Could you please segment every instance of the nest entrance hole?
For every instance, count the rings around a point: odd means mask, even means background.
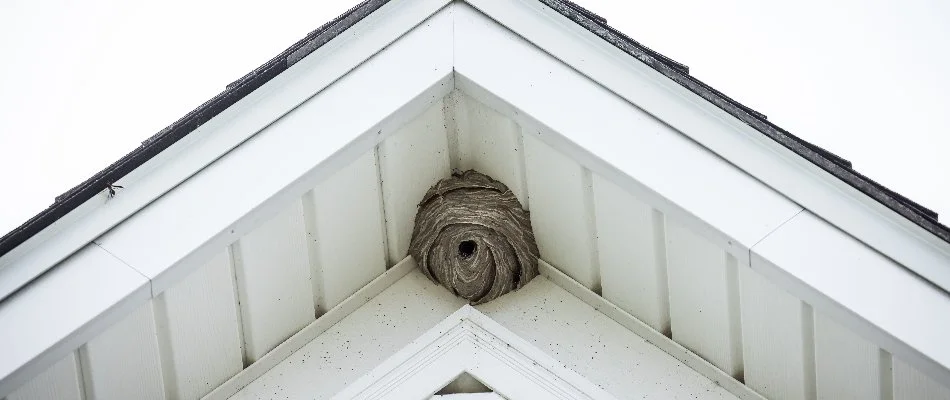
[[[462,259],[467,259],[473,256],[477,250],[477,243],[471,240],[467,240],[459,243],[458,249],[459,255]]]

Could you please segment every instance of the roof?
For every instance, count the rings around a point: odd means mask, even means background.
[[[225,90],[146,140],[137,148],[93,176],[56,198],[53,204],[21,225],[0,238],[0,256],[4,255],[104,190],[117,181],[219,114],[388,2],[390,0],[365,0],[336,18],[324,24],[263,65],[227,86]],[[567,0],[537,0],[689,90],[802,157],[943,240],[950,243],[950,228],[938,222],[937,213],[889,189],[854,170],[849,161],[798,137],[768,121],[766,116],[736,101],[690,75],[689,68],[641,44],[608,25],[606,19]]]

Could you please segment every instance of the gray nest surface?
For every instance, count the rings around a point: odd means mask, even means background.
[[[539,252],[532,230],[529,216],[512,192],[502,183],[472,169],[438,182],[428,190],[419,205],[409,251],[427,277],[473,304],[485,303],[524,286],[538,274],[538,262]]]

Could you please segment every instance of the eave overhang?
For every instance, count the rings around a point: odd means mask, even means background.
[[[0,397],[144,301],[163,292],[210,258],[214,251],[239,238],[290,201],[371,148],[455,88],[502,112],[536,134],[536,139],[580,162],[583,166],[678,219],[752,269],[938,380],[950,381],[950,350],[942,342],[950,333],[933,317],[950,313],[947,289],[950,285],[950,254],[947,243],[873,200],[727,112],[539,2],[524,0],[503,3],[483,0],[458,1],[390,1],[251,92],[118,182],[126,187],[121,196],[89,200],[73,220],[64,220],[48,238],[3,257],[4,296],[53,266],[54,270],[0,304],[2,326],[31,326],[23,321],[35,310],[66,301],[90,318],[81,321],[57,320],[50,324],[43,340],[29,338],[31,330],[4,331],[0,343],[23,345],[17,357],[5,359],[0,370]],[[614,147],[612,138],[652,117],[677,130],[684,137],[646,149]],[[143,276],[141,285],[65,280],[66,271],[87,271],[90,260],[99,258]],[[688,152],[696,157],[673,165],[662,159],[656,149]],[[104,284],[115,297],[103,304],[83,301],[84,294],[101,291]],[[916,298],[894,297],[883,308],[878,300],[883,292],[915,293]],[[862,279],[860,285],[840,285],[857,273]],[[77,294],[68,300],[54,295],[63,289]],[[714,195],[702,181],[720,184]],[[566,92],[578,97],[554,104]],[[257,78],[250,76],[233,87],[242,87]],[[616,115],[640,115],[630,120],[617,120]],[[279,168],[259,168],[280,159]],[[189,224],[200,215],[200,227]],[[306,148],[307,154],[288,150]]]

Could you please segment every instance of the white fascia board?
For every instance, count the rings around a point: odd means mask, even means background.
[[[804,211],[752,248],[752,269],[779,284],[823,313],[903,360],[913,365],[939,382],[950,382],[950,324],[946,321],[950,313],[950,296],[888,258],[809,212]]]
[[[950,315],[948,294],[854,237],[790,201],[728,161],[697,152],[687,143],[665,143],[640,132],[625,132],[636,142],[622,147],[611,134],[619,126],[631,131],[644,127],[649,135],[659,130],[655,124],[635,125],[616,117],[636,107],[622,111],[612,97],[620,96],[613,86],[609,90],[553,57],[555,52],[537,48],[471,7],[456,7],[456,87],[541,134],[540,139],[648,203],[679,220],[736,256],[740,265],[751,266],[790,293],[813,305],[815,309],[842,321],[858,333],[942,381],[950,380],[950,350],[945,339],[950,336],[950,327],[935,316]],[[696,105],[678,104],[681,118],[696,125],[676,128],[713,133],[743,142],[727,123],[712,118]],[[649,96],[660,97],[659,83],[619,68],[614,72],[628,81],[642,83],[638,90],[650,94],[639,101],[651,104]],[[784,156],[746,140],[742,148],[770,160],[775,169],[797,170],[780,160]],[[857,207],[842,193],[815,192],[807,196],[839,198],[841,207]],[[550,23],[535,21],[550,37],[558,37]],[[912,237],[899,229],[888,231],[898,241]],[[860,259],[875,263],[873,268],[848,264]],[[507,8],[496,10],[494,2],[485,6],[499,13],[515,12]],[[537,19],[537,13],[524,13],[519,21]],[[795,230],[802,220],[811,221],[807,230]],[[946,269],[949,264],[933,258],[928,262]],[[808,175],[811,184],[824,182],[820,176]],[[866,214],[869,224],[886,217]],[[591,44],[578,45],[575,55],[583,53]],[[598,54],[583,54],[577,57],[589,56],[586,62],[592,63]],[[670,113],[667,125],[675,127],[676,117]],[[914,324],[905,325],[914,309]],[[569,38],[560,37],[559,43],[570,43]],[[668,160],[676,154],[681,160]]]
[[[149,205],[97,240],[102,247],[152,279],[153,294],[157,294],[176,282],[225,246],[229,245],[342,167],[364,154],[398,128],[449,93],[452,88],[452,7],[443,9],[391,45],[224,156]]]
[[[680,85],[536,0],[495,1],[491,0],[465,0],[469,4],[549,54],[712,151],[801,206],[937,285],[945,291],[950,291],[950,245],[944,241],[837,178]],[[514,66],[514,62],[504,63],[505,67]]]
[[[800,211],[800,207],[783,196],[604,87],[586,77],[467,5],[457,5],[455,28],[455,54],[456,86],[471,96],[505,114],[521,124],[525,135],[532,135],[701,234],[733,255],[742,263],[748,264],[749,248]]]
[[[19,267],[46,273],[0,303],[0,396],[2,397],[185,276],[213,255],[336,171],[375,146],[380,141],[453,90],[450,8],[435,8],[432,1],[392,1],[406,7],[421,7],[436,14],[413,13],[419,20],[403,20],[412,30],[377,53],[364,52],[368,60],[357,61],[354,69],[340,69],[325,88],[317,87],[322,75],[310,75],[308,68],[328,73],[319,62],[334,63],[340,55],[324,61],[316,51],[270,82],[280,86],[259,89],[272,94],[252,99],[252,95],[226,111],[178,144],[181,155],[158,155],[166,165],[149,164],[156,176],[142,171],[140,177],[151,185],[121,182],[127,189],[76,223],[85,227],[57,233],[64,239],[44,243],[15,263]],[[126,212],[135,214],[113,227],[107,224],[88,231],[97,218],[122,218],[111,209],[123,198],[138,198],[136,188],[153,193],[158,199],[139,199],[148,206],[129,204]],[[71,235],[85,235],[85,248],[74,250]],[[47,251],[69,255],[64,261],[40,254]],[[279,101],[282,95],[302,96],[299,101]],[[112,229],[91,244],[98,229]],[[175,173],[185,180],[176,186]],[[309,87],[309,94],[297,92]]]
[[[0,258],[0,301],[4,298],[147,205],[285,115],[394,42],[448,4],[451,0],[392,0],[212,119],[157,155],[116,183],[125,187],[119,195],[111,198],[104,192],[88,201]]]
[[[615,399],[609,394],[469,305],[464,306],[364,376],[333,397],[339,399],[423,398],[437,391],[463,372],[468,373],[507,398],[516,399],[554,398],[565,399]]]
[[[0,399],[18,388],[139,306],[150,297],[149,280],[93,243],[89,244],[62,262],[57,267],[36,280],[25,290],[21,290],[0,303],[0,394]]]

